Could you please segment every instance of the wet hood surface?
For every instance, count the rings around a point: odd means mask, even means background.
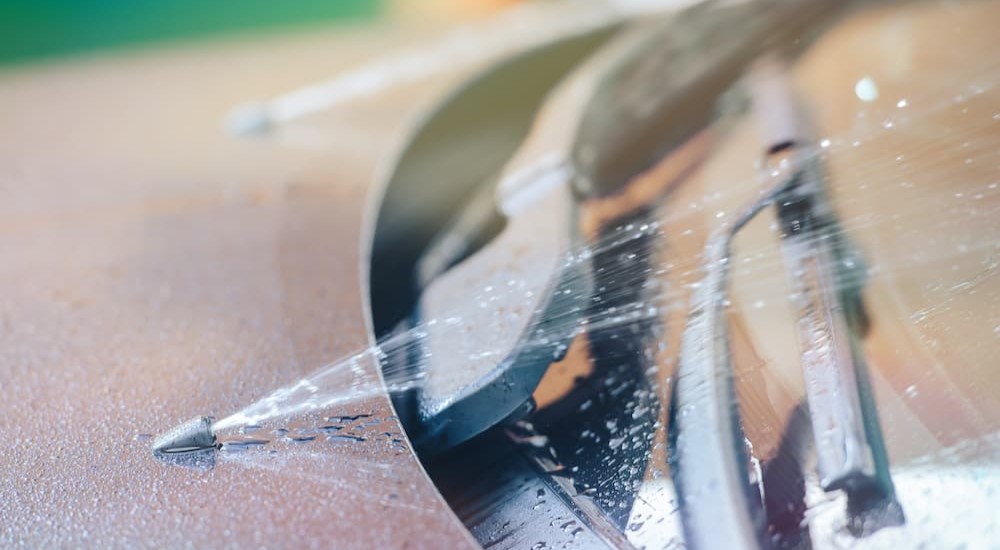
[[[238,140],[219,129],[227,108],[250,97],[270,95],[347,65],[373,47],[372,36],[354,31],[244,44],[230,44],[19,69],[0,75],[0,327],[0,380],[7,396],[0,404],[0,547],[200,547],[273,546],[460,547],[472,544],[411,453],[386,398],[376,397],[353,404],[342,412],[375,420],[343,428],[358,438],[322,438],[300,445],[287,441],[244,453],[221,453],[213,468],[179,468],[153,459],[150,438],[195,415],[224,416],[329,360],[367,346],[358,264],[364,200],[389,137],[422,95],[357,102],[324,128],[325,136],[352,136],[337,148],[290,131],[286,139]]]

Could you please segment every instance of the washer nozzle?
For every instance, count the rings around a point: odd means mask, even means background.
[[[154,442],[152,448],[154,455],[160,456],[189,454],[202,452],[216,449],[217,440],[212,428],[212,418],[207,416],[196,417],[177,426],[157,438]]]

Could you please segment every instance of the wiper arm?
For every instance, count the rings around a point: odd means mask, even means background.
[[[896,499],[864,359],[856,343],[866,330],[860,292],[864,277],[859,274],[860,256],[850,250],[824,194],[817,157],[804,144],[797,108],[782,67],[767,63],[755,66],[750,77],[752,105],[765,133],[765,177],[774,180],[766,192],[746,207],[736,219],[709,236],[703,259],[703,277],[692,295],[687,327],[683,335],[671,430],[672,461],[688,544],[696,548],[767,546],[765,519],[750,482],[744,439],[734,385],[725,306],[729,283],[729,264],[733,237],[762,210],[774,204],[781,224],[781,247],[794,297],[802,365],[822,488],[827,491],[844,490],[848,499],[848,528],[858,537],[904,521],[903,511]]]

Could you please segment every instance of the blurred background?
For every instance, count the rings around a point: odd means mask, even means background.
[[[477,17],[513,1],[508,0],[133,0],[5,0],[0,3],[0,65],[18,64],[55,57],[84,54],[112,49],[133,48],[172,42],[239,34],[283,32],[303,27],[336,24],[361,24],[381,19],[433,17],[454,18]]]

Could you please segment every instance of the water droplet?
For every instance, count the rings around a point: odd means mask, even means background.
[[[865,76],[856,82],[854,90],[857,97],[864,102],[871,102],[877,99],[879,95],[878,87],[870,76]]]
[[[897,108],[904,108],[908,106],[908,102],[906,98],[899,100],[896,105]]]
[[[905,395],[909,398],[914,398],[919,395],[919,391],[915,385],[909,385],[905,390]]]
[[[333,416],[327,417],[327,421],[337,423],[343,423],[352,422],[363,418],[367,418],[373,416],[370,414],[359,414],[355,415],[347,415]]]
[[[327,437],[328,441],[332,443],[349,443],[362,442],[366,440],[364,437],[347,434],[341,434],[337,435],[332,435]]]
[[[251,424],[242,427],[239,429],[239,433],[244,435],[249,434],[262,428],[257,424]]]
[[[820,147],[822,148],[826,148],[830,147],[831,143],[831,139],[824,139],[820,141]]]
[[[243,452],[248,450],[260,448],[269,443],[269,440],[259,439],[253,439],[249,438],[247,439],[227,441],[222,443],[221,451],[226,452]]]

